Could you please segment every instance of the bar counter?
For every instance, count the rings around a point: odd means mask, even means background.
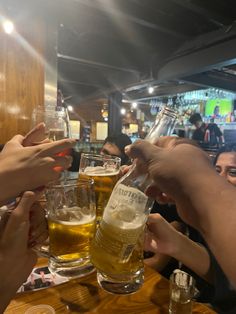
[[[7,314],[24,314],[27,309],[33,306],[41,304],[47,304],[53,307],[56,313],[60,314],[71,313],[89,313],[112,314],[120,313],[137,314],[167,314],[169,302],[169,281],[149,267],[145,267],[145,281],[143,286],[138,292],[131,295],[123,296],[109,294],[100,288],[96,280],[96,274],[95,272],[85,277],[78,279],[74,279],[56,286],[36,291],[26,292],[17,294],[4,313]],[[205,305],[198,303],[194,303],[193,308],[193,314],[199,313],[210,314],[217,313]],[[46,260],[40,259],[38,265],[41,266],[45,265]]]

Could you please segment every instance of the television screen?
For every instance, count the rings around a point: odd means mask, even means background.
[[[232,112],[232,100],[228,99],[211,99],[206,102],[205,109],[205,116],[212,117],[221,116],[225,116]]]

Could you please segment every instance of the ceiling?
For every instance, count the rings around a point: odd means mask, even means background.
[[[24,2],[30,4],[31,7],[36,5],[42,9],[45,15],[52,19],[56,19],[58,24],[58,85],[68,103],[76,105],[89,99],[106,97],[114,90],[126,91],[126,95],[131,98],[145,97],[145,88],[151,83],[160,86],[156,91],[157,95],[178,91],[190,90],[198,86],[206,86],[223,82],[225,87],[229,83],[236,86],[236,70],[234,57],[236,53],[232,40],[236,40],[236,32],[234,22],[236,18],[236,0],[56,0],[49,0],[33,1],[21,0],[20,5]],[[5,0],[5,3],[11,2],[20,3],[14,0]],[[221,62],[222,52],[224,61],[230,60],[230,62]],[[220,50],[217,45],[226,45]],[[202,55],[198,59],[198,54]],[[206,67],[211,64],[211,68]]]

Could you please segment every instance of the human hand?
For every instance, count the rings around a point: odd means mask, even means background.
[[[22,136],[17,135],[5,145],[4,149],[0,154],[0,181],[2,188],[0,199],[0,201],[6,200],[9,198],[18,196],[22,192],[26,190],[33,190],[41,186],[45,186],[48,182],[56,180],[60,177],[60,172],[55,170],[55,166],[62,171],[70,167],[72,159],[70,156],[57,156],[57,154],[64,150],[72,148],[75,144],[75,140],[68,139],[47,143],[40,144],[35,146],[26,147],[22,147]]]
[[[173,256],[177,248],[179,232],[182,228],[182,226],[179,222],[175,221],[171,223],[167,222],[160,214],[150,214],[147,221],[147,227],[145,232],[144,251],[150,251],[156,254],[163,254]]]
[[[1,297],[0,308],[0,312],[2,313],[19,287],[27,278],[37,261],[37,255],[32,249],[28,247],[28,240],[30,224],[30,211],[33,204],[36,200],[39,194],[32,192],[25,192],[22,197],[16,208],[12,211],[0,236],[0,293]]]
[[[166,202],[172,199],[175,201],[179,215],[186,222],[194,226],[197,226],[196,211],[200,210],[193,205],[186,190],[187,186],[190,189],[194,190],[195,186],[200,186],[204,180],[204,176],[209,173],[215,176],[215,171],[211,165],[207,155],[197,147],[192,145],[192,142],[185,139],[181,139],[170,137],[162,137],[157,142],[155,146],[145,141],[138,141],[126,148],[126,153],[132,158],[136,158],[136,163],[137,171],[144,172],[148,172],[150,176],[153,180],[154,184],[147,189],[146,193],[150,196],[158,199],[167,196]]]

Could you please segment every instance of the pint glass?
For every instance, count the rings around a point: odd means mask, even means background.
[[[96,224],[96,212],[94,199],[93,180],[83,180],[70,180],[64,183],[49,186],[46,192],[48,216],[49,238],[49,251],[50,255],[49,262],[49,268],[51,272],[62,276],[71,277],[79,277],[88,274],[94,269],[90,261],[90,243],[94,235]]]
[[[98,222],[101,218],[105,207],[106,206],[112,191],[118,179],[118,177],[121,160],[119,157],[115,157],[106,155],[82,154],[81,156],[79,172],[79,179],[85,178],[89,178],[94,180],[94,184],[96,204],[97,218]]]

